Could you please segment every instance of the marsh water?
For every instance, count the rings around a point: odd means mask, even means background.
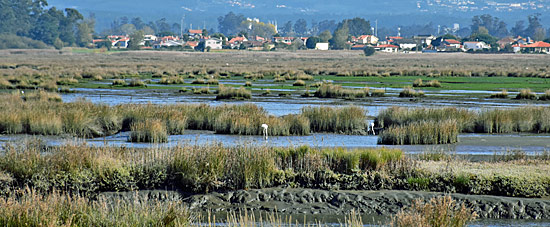
[[[486,99],[490,92],[480,91],[447,91],[427,92],[427,97],[422,99],[399,98],[394,96],[356,100],[302,98],[299,93],[293,94],[289,97],[280,97],[275,94],[267,96],[256,96],[250,101],[215,101],[215,95],[195,95],[179,93],[177,89],[99,89],[77,88],[75,93],[62,94],[63,102],[72,102],[83,98],[94,103],[101,103],[112,105],[134,103],[172,104],[185,103],[204,103],[212,105],[251,103],[263,108],[270,114],[277,116],[299,113],[304,106],[337,106],[354,105],[364,107],[368,112],[369,118],[373,119],[382,110],[392,106],[427,107],[441,107],[450,106],[474,109],[497,107],[516,107],[524,105],[550,105],[550,102],[536,102]],[[306,145],[315,147],[370,148],[382,146],[377,144],[378,137],[374,135],[356,135],[324,134],[318,133],[307,136],[294,136],[278,137],[270,136],[267,140],[260,136],[223,135],[209,131],[188,130],[182,135],[170,135],[167,143],[156,144],[127,142],[129,133],[123,132],[111,136],[89,139],[81,139],[64,136],[0,135],[0,144],[38,138],[47,145],[55,146],[67,143],[79,143],[83,142],[93,146],[121,146],[138,148],[159,147],[169,147],[187,144],[195,144],[222,143],[228,146],[236,145],[273,146],[285,147]],[[490,158],[496,154],[503,154],[512,150],[520,150],[529,155],[534,155],[550,151],[550,134],[525,134],[492,135],[486,134],[460,134],[458,143],[447,145],[426,145],[384,146],[394,148],[399,148],[408,154],[419,154],[427,152],[443,152],[470,157],[475,156]],[[513,220],[492,220],[482,219],[468,226],[550,226],[550,220],[535,221]],[[369,226],[378,226],[385,217],[366,217],[363,221]],[[339,218],[323,221],[325,226],[339,226]],[[402,89],[387,89],[386,94],[396,94]]]

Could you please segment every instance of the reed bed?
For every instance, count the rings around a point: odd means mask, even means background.
[[[399,93],[399,97],[421,97],[425,96],[425,94],[424,92],[420,90],[416,90],[410,87],[406,87]]]
[[[217,93],[216,100],[231,99],[237,99],[239,100],[250,99],[252,98],[252,94],[250,90],[248,90],[243,87],[237,88],[227,87],[223,85],[220,85]]]
[[[3,226],[189,226],[194,220],[192,214],[187,207],[180,203],[176,202],[142,201],[138,203],[134,201],[117,200],[114,204],[105,200],[92,200],[88,198],[77,195],[71,195],[60,192],[53,192],[45,195],[35,190],[29,188],[16,191],[5,197],[0,197],[0,225]]]
[[[450,108],[412,108],[392,107],[380,112],[376,120],[376,124],[384,130],[379,138],[379,143],[386,144],[430,144],[453,143],[457,142],[458,133],[516,133],[520,132],[537,133],[550,133],[550,108],[546,107],[528,107],[509,109],[486,109],[479,111],[473,111],[464,109]]]
[[[519,93],[516,97],[516,99],[523,99],[536,100],[537,98],[536,94],[529,89],[521,89]]]
[[[168,141],[168,133],[162,121],[158,120],[154,120],[146,119],[145,121],[141,122],[132,123],[131,127],[131,131],[130,135],[128,139],[129,142],[146,142],[159,143],[163,143]]]
[[[539,100],[545,101],[549,101],[550,99],[550,89],[548,90],[546,90],[545,93],[539,96]]]
[[[340,85],[324,84],[317,89],[315,93],[315,97],[324,98],[352,98],[350,99],[357,98],[361,98],[368,97],[369,95],[369,88],[357,89],[352,89],[344,88]]]
[[[329,132],[359,134],[365,131],[367,121],[366,112],[363,108],[352,106],[340,108],[324,107],[306,107],[302,108],[301,113],[304,116],[309,119],[312,131],[317,132]]]
[[[169,77],[162,77],[159,81],[158,83],[161,84],[169,85],[170,84],[184,84],[185,82],[183,78],[178,76],[171,76]]]
[[[491,94],[490,97],[491,98],[497,98],[504,99],[508,98],[508,92],[507,90],[503,90],[500,92]]]
[[[416,79],[413,83],[413,87],[441,87],[441,83],[437,80],[433,80],[429,81],[426,83],[424,83],[422,79],[418,78],[420,79]]]
[[[435,144],[446,144],[458,142],[458,137],[459,131],[457,125],[457,121],[449,119],[445,121],[421,121],[399,126],[393,126],[386,129],[380,134],[378,141],[379,144],[401,145]]]
[[[185,129],[204,130],[211,130],[217,133],[247,135],[262,135],[261,124],[269,124],[269,135],[279,136],[298,135],[307,135],[312,132],[361,133],[365,129],[366,115],[363,109],[356,107],[330,108],[305,108],[301,114],[278,117],[271,116],[263,109],[251,104],[212,106],[207,105],[181,104],[173,105],[131,104],[112,106],[91,103],[83,100],[72,103],[67,103],[48,101],[53,97],[59,97],[43,91],[38,93],[27,92],[24,96],[17,92],[5,95],[0,102],[5,108],[0,109],[0,132],[9,134],[20,133],[50,135],[68,134],[73,136],[89,138],[110,135],[123,131],[132,131],[130,141],[167,141],[163,139],[152,139],[156,138],[164,138],[165,134],[170,135],[182,134]],[[222,91],[217,95],[226,97],[230,96]],[[244,88],[236,89],[230,88],[240,94]],[[158,121],[155,125],[146,121]]]
[[[478,111],[456,108],[414,108],[392,107],[385,110],[381,111],[376,120],[376,124],[380,127],[384,128],[388,128],[395,125],[405,125],[416,122],[425,121],[437,121],[456,120],[459,132],[464,133],[515,133],[519,132],[542,133],[550,133],[550,123],[548,117],[550,114],[550,107],[544,107],[526,106],[519,108],[503,108],[485,109]]]
[[[414,226],[434,227],[437,226],[460,227],[464,226],[468,223],[475,220],[477,216],[476,212],[471,209],[466,207],[464,203],[459,203],[455,201],[449,196],[434,197],[428,201],[415,200],[411,207],[401,210],[393,219],[390,225],[395,227]]]

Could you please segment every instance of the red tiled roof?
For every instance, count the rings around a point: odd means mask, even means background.
[[[191,34],[202,34],[202,30],[199,29],[195,30],[190,29],[189,32]]]
[[[389,44],[384,44],[386,45],[380,45],[375,47],[382,48],[400,48],[397,46]]]
[[[198,46],[198,42],[196,41],[189,41],[185,44],[192,47],[194,47]]]
[[[367,45],[363,45],[360,44],[352,46],[352,48],[363,48]]]
[[[445,41],[450,44],[460,44],[460,42],[454,39],[446,39]]]
[[[391,36],[388,38],[393,39],[403,39],[403,37],[397,36]]]
[[[550,43],[548,43],[541,41],[537,41],[539,42],[536,42],[532,44],[527,45],[523,45],[520,47],[533,48],[550,48]]]
[[[244,42],[245,40],[245,38],[243,37],[234,37],[236,38],[232,38],[229,42],[230,43],[240,42]]]

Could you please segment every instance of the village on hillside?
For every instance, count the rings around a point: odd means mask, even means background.
[[[543,53],[550,54],[550,43],[534,40],[529,37],[506,37],[497,41],[495,46],[482,41],[462,41],[454,37],[448,38],[444,36],[438,37],[431,35],[418,35],[411,37],[391,36],[380,38],[373,35],[362,35],[360,36],[351,36],[344,49],[357,50],[363,50],[368,47],[372,47],[377,51],[392,53],[422,52],[426,53],[449,52],[475,52],[528,53]],[[205,30],[197,29],[190,29],[181,36],[166,36],[144,35],[139,44],[139,49],[174,50],[203,51],[230,49],[237,50],[268,51],[280,49],[304,49],[327,50],[331,49],[329,42],[322,42],[318,40],[310,40],[310,37],[287,37],[275,36],[270,39],[265,37],[240,35],[231,37],[226,37],[220,34],[208,35]],[[94,39],[92,45],[97,48],[105,47],[111,49],[127,49],[131,41],[131,35],[110,35],[102,39]]]

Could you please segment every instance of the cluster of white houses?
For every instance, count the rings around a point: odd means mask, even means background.
[[[202,30],[189,30],[187,35],[190,38],[186,41],[177,36],[169,36],[159,37],[152,35],[145,35],[143,40],[138,44],[144,49],[156,49],[177,47],[181,48],[196,49],[202,41],[203,46],[201,48],[214,50],[225,49],[270,50],[277,47],[294,44],[295,42],[299,42],[300,46],[306,44],[309,37],[274,37],[270,39],[258,36],[249,37],[241,36],[233,37],[230,39],[224,38],[217,38],[204,35]],[[405,38],[397,36],[391,36],[381,39],[373,35],[362,35],[360,36],[352,36],[346,45],[352,50],[363,50],[367,47],[372,47],[378,51],[394,53],[397,52],[420,51],[425,52],[454,52],[477,51],[488,49],[492,49],[492,46],[482,41],[461,41],[454,39],[438,38],[432,35],[420,35],[409,38]],[[529,38],[515,37],[509,37],[499,40],[496,44],[498,49],[511,48],[513,52],[536,53],[550,53],[550,44],[542,41],[535,42]],[[94,44],[101,43],[109,43],[114,48],[127,48],[131,38],[127,36],[109,36],[105,39],[93,40]],[[314,49],[323,50],[329,50],[329,42],[317,42]]]

